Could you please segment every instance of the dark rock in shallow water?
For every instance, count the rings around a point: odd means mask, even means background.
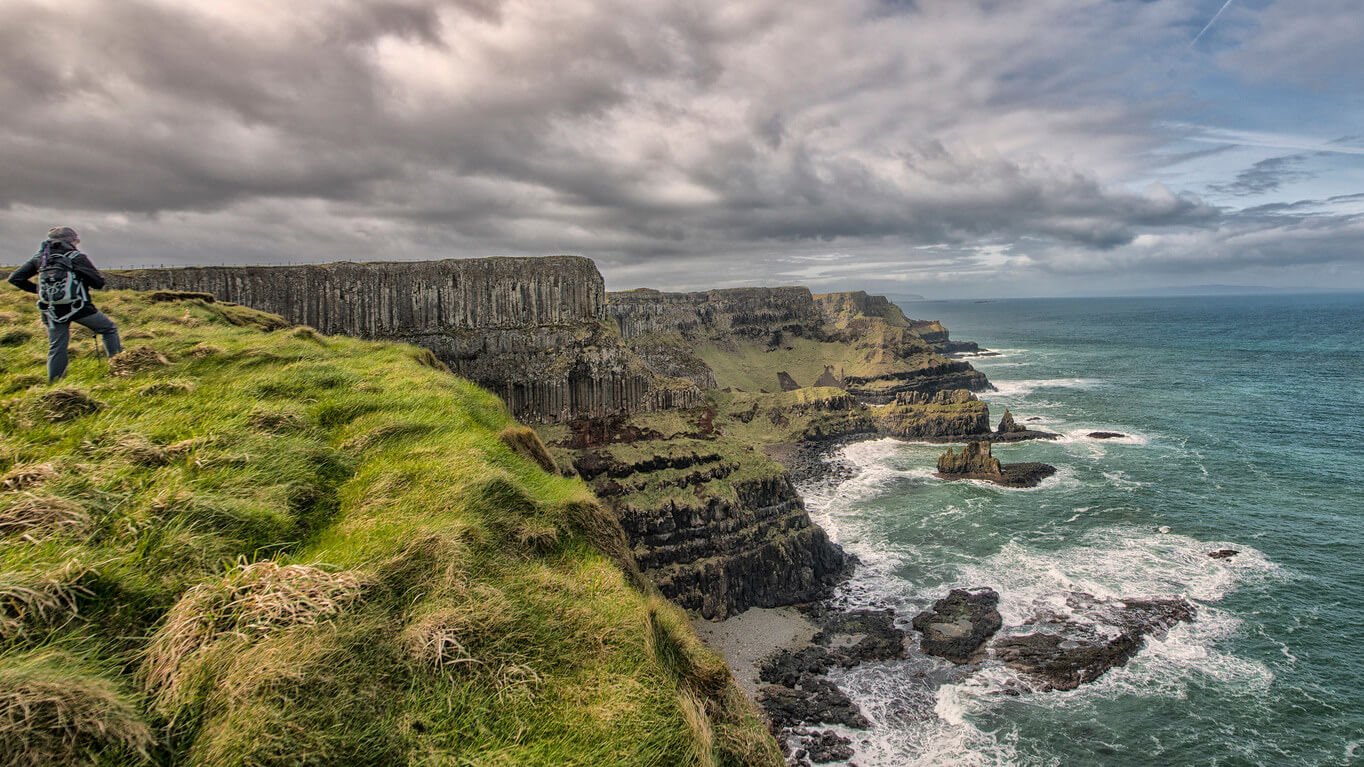
[[[1066,599],[1070,614],[1048,612],[1036,615],[1023,629],[1037,629],[1032,633],[1011,635],[996,639],[993,645],[994,656],[1009,666],[1032,677],[1042,690],[1070,690],[1098,678],[1109,669],[1124,665],[1140,650],[1147,635],[1162,635],[1178,622],[1192,620],[1195,613],[1193,605],[1183,598],[1103,600],[1086,593],[1071,593]],[[1084,618],[1089,622],[1079,623],[1075,618]]]
[[[793,650],[780,650],[763,660],[759,669],[759,677],[761,681],[790,688],[798,686],[800,679],[807,675],[819,676],[837,663],[826,647],[812,645]]]
[[[1001,485],[1014,488],[1029,488],[1038,486],[1042,481],[1056,473],[1057,469],[1049,464],[1037,462],[1003,464],[1003,480],[991,480]]]
[[[1227,559],[1239,554],[1239,550],[1229,549],[1222,549],[1211,552],[1208,552],[1207,556],[1214,559]]]
[[[1003,434],[1028,431],[1026,428],[1016,423],[1013,415],[1009,409],[1006,409],[996,430],[998,433]]]
[[[806,754],[811,762],[819,764],[841,761],[845,761],[852,758],[854,754],[850,739],[838,735],[834,731],[827,730],[821,733],[812,733],[804,742]]]
[[[758,701],[765,711],[774,730],[814,724],[842,724],[849,727],[864,728],[869,725],[857,708],[824,674],[834,666],[850,668],[869,661],[881,661],[905,657],[904,632],[894,626],[894,612],[890,610],[866,610],[844,611],[821,605],[810,609],[810,618],[822,626],[809,645],[796,649],[784,649],[763,660],[758,677],[769,684],[759,690]]]
[[[830,655],[839,666],[852,667],[867,662],[890,660],[905,657],[904,632],[894,626],[894,612],[890,610],[856,610],[847,612],[839,611],[822,619],[823,629],[812,638],[816,645],[829,648]]]
[[[1088,433],[1086,436],[1093,439],[1097,439],[1101,440],[1106,439],[1114,439],[1128,437],[1124,434],[1115,432],[1098,431]]]
[[[958,664],[971,662],[985,643],[1002,625],[1002,618],[997,609],[999,594],[991,589],[986,588],[977,590],[953,589],[948,596],[935,602],[930,609],[920,613],[913,619],[912,626],[923,634],[921,648],[925,653],[944,658]]]
[[[870,725],[856,705],[830,681],[821,677],[807,675],[800,680],[796,688],[774,685],[763,686],[758,693],[758,701],[766,713],[773,728],[794,727],[804,724],[840,724],[852,728],[865,729]]]
[[[1033,462],[1004,465],[992,456],[990,442],[971,441],[958,454],[951,448],[938,458],[936,476],[946,480],[963,479],[977,479],[989,481],[1006,487],[1021,488],[1035,487],[1044,479],[1056,473],[1056,468],[1047,464]]]
[[[1024,419],[1028,422],[1038,422],[1042,420],[1042,418],[1038,417],[1030,417],[1026,419]]]
[[[779,650],[763,660],[759,670],[759,678],[765,682],[794,688],[805,675],[822,675],[834,666],[850,668],[865,662],[883,661],[904,657],[904,632],[894,626],[894,612],[889,610],[857,610],[848,612],[838,611],[811,616],[824,627],[812,639],[813,644],[796,649]]]

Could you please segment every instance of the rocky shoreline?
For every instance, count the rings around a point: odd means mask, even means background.
[[[1196,607],[1186,599],[1133,597],[1109,600],[1079,591],[1055,595],[1063,607],[1039,608],[1019,625],[1006,625],[998,609],[1000,594],[989,587],[954,588],[913,617],[886,610],[848,609],[826,600],[783,609],[804,628],[796,635],[775,633],[785,641],[767,643],[767,654],[751,646],[742,658],[729,646],[712,644],[729,660],[737,677],[750,681],[744,689],[764,711],[790,765],[814,765],[855,759],[856,739],[848,732],[872,727],[864,712],[830,678],[829,671],[850,669],[865,663],[892,663],[934,658],[952,665],[941,672],[913,672],[929,688],[962,681],[985,667],[1003,665],[1019,675],[1007,692],[1040,694],[1075,689],[1130,661],[1151,637],[1162,637],[1175,625],[1195,619]],[[857,475],[857,468],[838,457],[842,446],[868,439],[864,434],[835,439],[768,446],[768,455],[786,466],[797,488],[833,487]],[[747,640],[761,646],[770,635],[753,634]],[[1235,555],[1229,550],[1207,553],[1213,559]],[[850,570],[857,560],[849,553]]]

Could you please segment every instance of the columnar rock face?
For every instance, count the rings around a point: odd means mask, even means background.
[[[138,270],[111,274],[109,284],[113,288],[186,290],[211,293],[221,300],[243,304],[328,333],[377,338],[396,338],[438,331],[578,325],[605,319],[605,282],[591,260],[573,255],[531,259],[497,258],[407,262],[338,263],[294,266],[198,267]]]
[[[519,419],[532,422],[553,422],[583,416],[702,405],[703,396],[694,383],[670,380],[650,369],[607,326],[604,281],[591,260],[568,255],[534,259],[500,258],[412,262],[250,267],[195,267],[130,271],[110,274],[110,288],[207,292],[222,300],[247,305],[329,333],[407,341],[427,347],[456,372],[499,394]]]

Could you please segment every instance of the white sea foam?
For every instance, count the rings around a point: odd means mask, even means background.
[[[870,731],[835,729],[855,742],[857,764],[885,767],[892,765],[962,765],[986,767],[1020,764],[1020,759],[1012,733],[982,731],[965,720],[960,704],[970,705],[970,701],[942,693],[953,685],[935,687],[926,681],[927,676],[942,672],[942,663],[930,659],[920,658],[893,664],[867,664],[847,671],[837,670],[830,675],[841,688],[856,691],[859,707],[872,723]]]
[[[1107,425],[1099,426],[1088,425],[1079,427],[1066,426],[1057,430],[1061,435],[1060,443],[1083,443],[1096,446],[1113,445],[1147,445],[1150,441],[1149,437],[1126,427]],[[1100,439],[1087,436],[1096,432],[1120,433],[1124,436]]]
[[[1019,625],[1040,609],[1067,612],[1065,592],[1084,591],[1102,598],[1185,595],[1198,601],[1195,621],[1176,625],[1163,637],[1148,637],[1145,648],[1128,664],[1072,691],[1033,695],[1029,704],[1063,709],[1092,705],[1095,699],[1122,696],[1184,698],[1191,683],[1214,681],[1230,695],[1264,696],[1275,678],[1269,667],[1219,650],[1220,643],[1239,629],[1240,621],[1214,604],[1247,580],[1277,574],[1278,568],[1257,551],[1242,547],[1238,556],[1228,560],[1210,560],[1206,552],[1227,545],[1178,535],[1155,535],[1137,528],[1108,528],[1083,537],[1077,547],[1059,552],[1038,550],[1016,542],[1007,543],[997,554],[962,570],[960,584],[993,586],[1001,595],[1000,609],[1006,625]],[[871,733],[845,732],[856,740],[856,762],[863,765],[1016,764],[1022,761],[1011,730],[984,731],[974,726],[973,716],[1014,697],[999,693],[1020,689],[1020,675],[1001,664],[989,663],[968,677],[934,687],[926,678],[959,672],[938,661],[918,656],[901,663],[871,664],[837,674],[835,680],[873,721]],[[940,584],[910,596],[922,603],[942,594]],[[889,572],[869,572],[858,576],[879,582],[884,589]],[[1091,619],[1075,614],[1077,622]]]
[[[1081,389],[1092,388],[1103,384],[1103,380],[1091,378],[1057,378],[1053,379],[992,380],[996,392],[981,392],[982,398],[989,400],[992,395],[1004,398],[1014,398],[1026,396],[1038,390],[1059,388],[1070,389]]]
[[[929,476],[939,482],[964,482],[985,489],[1001,493],[1022,493],[1043,492],[1062,487],[1078,487],[1079,481],[1074,472],[1066,467],[1058,467],[1056,473],[1042,480],[1035,487],[1007,487],[987,480],[975,479],[963,479],[947,480],[937,477],[935,473],[929,472]]]
[[[1119,490],[1131,493],[1136,491],[1147,484],[1142,482],[1130,479],[1126,473],[1119,470],[1108,472],[1102,472],[1102,475],[1109,481],[1110,485]]]
[[[1196,620],[1173,627],[1164,637],[1151,637],[1132,662],[1075,691],[1030,695],[1030,705],[1065,708],[1092,705],[1095,699],[1114,696],[1185,697],[1191,684],[1215,682],[1230,695],[1265,695],[1275,677],[1270,667],[1219,650],[1225,639],[1240,629],[1240,622],[1215,604],[1245,583],[1286,575],[1260,552],[1241,543],[1201,540],[1164,528],[1160,534],[1148,526],[1111,526],[1082,533],[1060,550],[1040,537],[1008,541],[992,555],[943,570],[942,580],[911,583],[901,575],[915,554],[892,540],[860,504],[884,492],[893,482],[923,479],[930,469],[907,466],[932,452],[892,440],[877,440],[846,446],[838,456],[855,470],[849,479],[811,492],[808,504],[816,520],[862,562],[852,579],[840,587],[836,601],[851,607],[895,607],[903,624],[920,608],[954,586],[990,586],[998,591],[1005,625],[1023,625],[1039,608],[1070,612],[1076,621],[1092,622],[1094,618],[1068,610],[1064,594],[1079,590],[1103,599],[1184,596],[1196,602]],[[838,730],[854,740],[857,764],[869,766],[950,764],[977,765],[1035,763],[1037,754],[1019,754],[1014,730],[983,731],[974,724],[975,717],[1014,697],[999,694],[1018,687],[1018,674],[994,661],[962,680],[947,663],[920,656],[906,660],[834,672],[834,679],[873,722],[870,731]],[[987,512],[996,502],[992,494],[974,496],[920,512],[925,519]],[[1118,470],[1104,475],[1113,485],[1134,490],[1142,486]],[[1076,505],[1068,522],[1111,509]],[[1214,561],[1206,553],[1222,548],[1238,549],[1238,556]],[[1287,644],[1279,648],[1289,663],[1296,662]],[[1055,481],[1078,481],[1073,475]]]

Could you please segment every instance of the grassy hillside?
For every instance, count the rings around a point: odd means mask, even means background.
[[[581,482],[550,473],[538,438],[512,421],[498,399],[449,373],[415,347],[325,337],[248,309],[194,300],[156,302],[131,292],[100,295],[101,306],[123,326],[126,350],[110,368],[84,330],[74,333],[71,375],[57,388],[44,384],[45,337],[27,296],[14,291],[0,299],[0,751],[20,764],[684,765],[781,764],[780,755],[718,658],[699,644],[682,614],[642,583],[617,526]]]

